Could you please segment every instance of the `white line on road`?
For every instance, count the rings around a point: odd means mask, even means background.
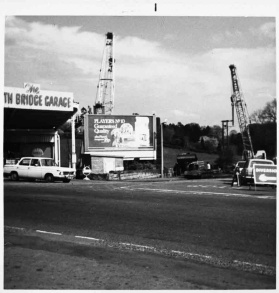
[[[20,230],[24,230],[24,228],[17,227],[11,226],[3,226],[7,229],[13,229]]]
[[[75,236],[76,238],[80,238],[85,239],[97,241],[103,241],[105,240],[90,237],[80,236]]]
[[[210,259],[213,257],[211,256],[198,254],[194,253],[189,253],[188,251],[188,253],[180,251],[171,250],[171,252],[179,255],[184,256],[188,255],[191,256],[197,256],[197,257]]]
[[[126,246],[136,247],[140,248],[149,249],[155,250],[156,248],[155,247],[147,246],[140,245],[129,243],[124,243],[120,242],[119,244]]]
[[[49,234],[58,235],[63,235],[60,233],[53,232],[38,230],[35,231],[39,233]]]
[[[262,271],[269,272],[269,274],[273,274],[272,275],[276,273],[276,268],[271,266],[267,266],[265,265],[252,263],[246,262],[235,260],[234,259],[233,264],[239,265],[245,267],[243,266],[249,267],[251,268],[256,267]]]

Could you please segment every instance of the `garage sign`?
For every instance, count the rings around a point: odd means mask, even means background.
[[[277,183],[277,166],[275,165],[256,164],[255,164],[253,167],[254,169],[254,180],[255,184],[261,184],[265,185],[267,184],[276,185]]]
[[[73,99],[73,93],[67,92],[46,91],[40,90],[40,85],[36,84],[31,84],[25,83],[23,88],[18,88],[4,87],[4,107],[7,108],[32,109],[37,110],[48,110],[73,111],[74,102]]]

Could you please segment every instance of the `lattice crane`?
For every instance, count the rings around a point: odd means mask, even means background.
[[[236,67],[234,65],[230,65],[229,67],[231,71],[232,85],[233,95],[232,93],[231,99],[232,105],[235,107],[236,111],[243,142],[244,152],[244,157],[249,158],[253,158],[254,154],[251,137],[249,129],[249,116],[246,104],[244,100],[243,94],[240,88],[239,81],[236,71]]]
[[[115,89],[114,78],[114,65],[115,61],[114,56],[114,40],[113,33],[109,32],[106,35],[106,39],[102,62],[100,72],[99,80],[97,88],[97,94],[94,107],[94,114],[112,114],[114,106],[114,93]]]

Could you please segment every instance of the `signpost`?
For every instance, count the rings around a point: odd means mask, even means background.
[[[91,180],[87,177],[91,174],[91,170],[89,166],[86,166],[84,167],[82,173],[83,171],[83,175],[87,176],[82,180]]]
[[[270,185],[277,185],[277,165],[256,164],[255,164],[253,167],[254,177],[254,182],[255,184]]]

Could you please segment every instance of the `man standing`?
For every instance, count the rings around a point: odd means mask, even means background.
[[[231,186],[235,185],[234,184],[234,182],[237,182],[237,186],[241,186],[239,184],[239,177],[240,171],[238,165],[234,170],[233,178],[232,179]]]

